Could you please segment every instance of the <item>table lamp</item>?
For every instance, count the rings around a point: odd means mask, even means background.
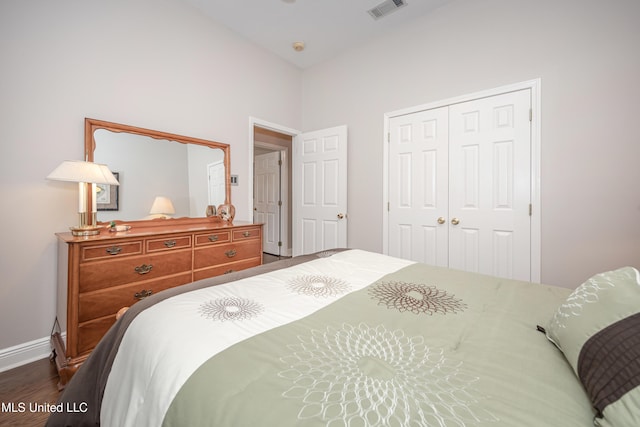
[[[69,228],[74,236],[86,236],[99,234],[101,228],[97,226],[96,184],[120,185],[119,183],[106,165],[91,162],[67,160],[63,162],[47,176],[47,179],[52,180],[72,182],[77,182],[79,189],[79,202],[78,206],[79,220],[79,226]],[[92,203],[91,212],[87,212],[87,198],[88,194],[91,198]]]

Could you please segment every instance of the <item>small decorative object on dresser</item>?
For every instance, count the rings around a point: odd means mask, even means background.
[[[57,317],[62,331],[66,331],[66,345],[58,331],[52,337],[60,380],[59,387],[63,388],[71,377],[88,356],[102,337],[115,321],[119,310],[162,290],[210,277],[248,268],[262,264],[262,225],[249,223],[232,224],[208,217],[183,221],[160,222],[150,220],[148,226],[139,224],[125,233],[103,231],[99,235],[87,237],[76,237],[69,233],[57,233],[59,243],[58,252],[59,264]]]
[[[232,204],[228,203],[229,204],[225,203],[220,205],[217,210],[218,211],[218,215],[223,221],[232,222],[235,216],[235,208]]]
[[[217,215],[217,211],[215,206],[213,205],[208,205],[205,212],[206,217],[213,217]]]

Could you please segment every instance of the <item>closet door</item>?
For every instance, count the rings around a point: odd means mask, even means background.
[[[529,211],[531,200],[531,156],[530,89],[526,89],[390,118],[389,124],[388,207],[388,251],[390,255],[434,265],[522,280],[531,280],[531,219]]]
[[[449,267],[509,278],[531,280],[531,219],[529,215],[531,179],[531,134],[529,113],[531,104],[530,93],[528,89],[449,106],[449,169]]]
[[[389,255],[440,266],[448,266],[448,227],[447,223],[448,203],[448,107],[441,107],[390,119],[389,152]]]

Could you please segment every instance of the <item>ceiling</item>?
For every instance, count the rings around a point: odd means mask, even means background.
[[[302,69],[309,67],[338,55],[365,42],[370,39],[380,37],[420,16],[427,14],[451,0],[405,0],[406,5],[378,19],[374,19],[367,11],[385,2],[385,0],[183,0],[199,9],[216,22],[223,25]],[[304,51],[295,51],[292,43],[302,41],[305,45]]]

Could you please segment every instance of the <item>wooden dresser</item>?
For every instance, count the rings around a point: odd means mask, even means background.
[[[262,225],[238,222],[229,223],[199,220],[199,222],[168,225],[163,221],[151,227],[135,227],[125,232],[111,232],[105,229],[99,235],[87,237],[75,237],[68,233],[57,233],[59,266],[57,316],[61,331],[66,331],[66,346],[60,332],[53,333],[52,338],[60,380],[59,387],[64,386],[116,319],[116,314],[121,308],[130,306],[139,300],[159,291],[198,280],[252,267],[262,264]]]

